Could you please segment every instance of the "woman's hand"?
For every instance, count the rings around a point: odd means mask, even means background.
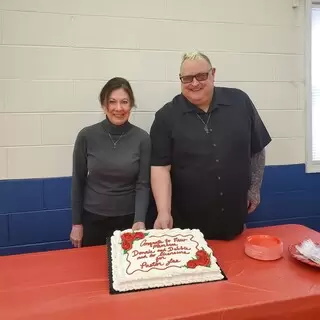
[[[83,236],[83,226],[81,225],[73,225],[72,228],[70,236],[70,239],[74,247],[79,248],[81,247],[81,244]]]
[[[133,224],[132,229],[133,231],[140,230],[145,230],[145,224],[142,222],[137,222]]]

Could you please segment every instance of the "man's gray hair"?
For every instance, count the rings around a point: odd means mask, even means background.
[[[194,51],[192,52],[188,52],[183,54],[182,59],[182,61],[180,67],[180,71],[181,71],[183,63],[187,60],[198,60],[203,59],[207,61],[211,68],[212,68],[212,65],[210,60],[207,55],[199,51]]]

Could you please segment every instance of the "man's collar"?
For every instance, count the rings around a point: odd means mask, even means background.
[[[224,88],[218,87],[214,87],[214,91],[213,98],[211,102],[209,107],[208,112],[210,112],[222,106],[231,106],[231,104],[230,100],[227,95],[225,90],[222,89]],[[181,95],[181,99],[183,111],[184,113],[195,112],[199,111],[199,108],[193,104],[182,94]]]

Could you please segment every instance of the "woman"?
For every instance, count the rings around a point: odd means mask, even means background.
[[[73,157],[72,195],[72,228],[70,239],[75,247],[85,246],[102,245],[106,243],[106,238],[112,235],[115,230],[122,230],[130,228],[136,230],[145,228],[145,218],[149,200],[149,191],[151,143],[149,136],[146,132],[130,123],[128,118],[135,103],[133,91],[128,81],[122,78],[112,78],[102,89],[100,95],[100,103],[107,118],[101,122],[85,128],[80,131],[75,142]]]

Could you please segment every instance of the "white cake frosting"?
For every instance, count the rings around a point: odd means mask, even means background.
[[[158,230],[143,230],[132,232],[132,230],[119,231],[115,231],[111,239],[112,270],[113,276],[113,288],[118,291],[125,291],[168,286],[220,280],[224,278],[211,249],[208,246],[202,234],[199,230],[182,229],[174,228],[176,229]]]

